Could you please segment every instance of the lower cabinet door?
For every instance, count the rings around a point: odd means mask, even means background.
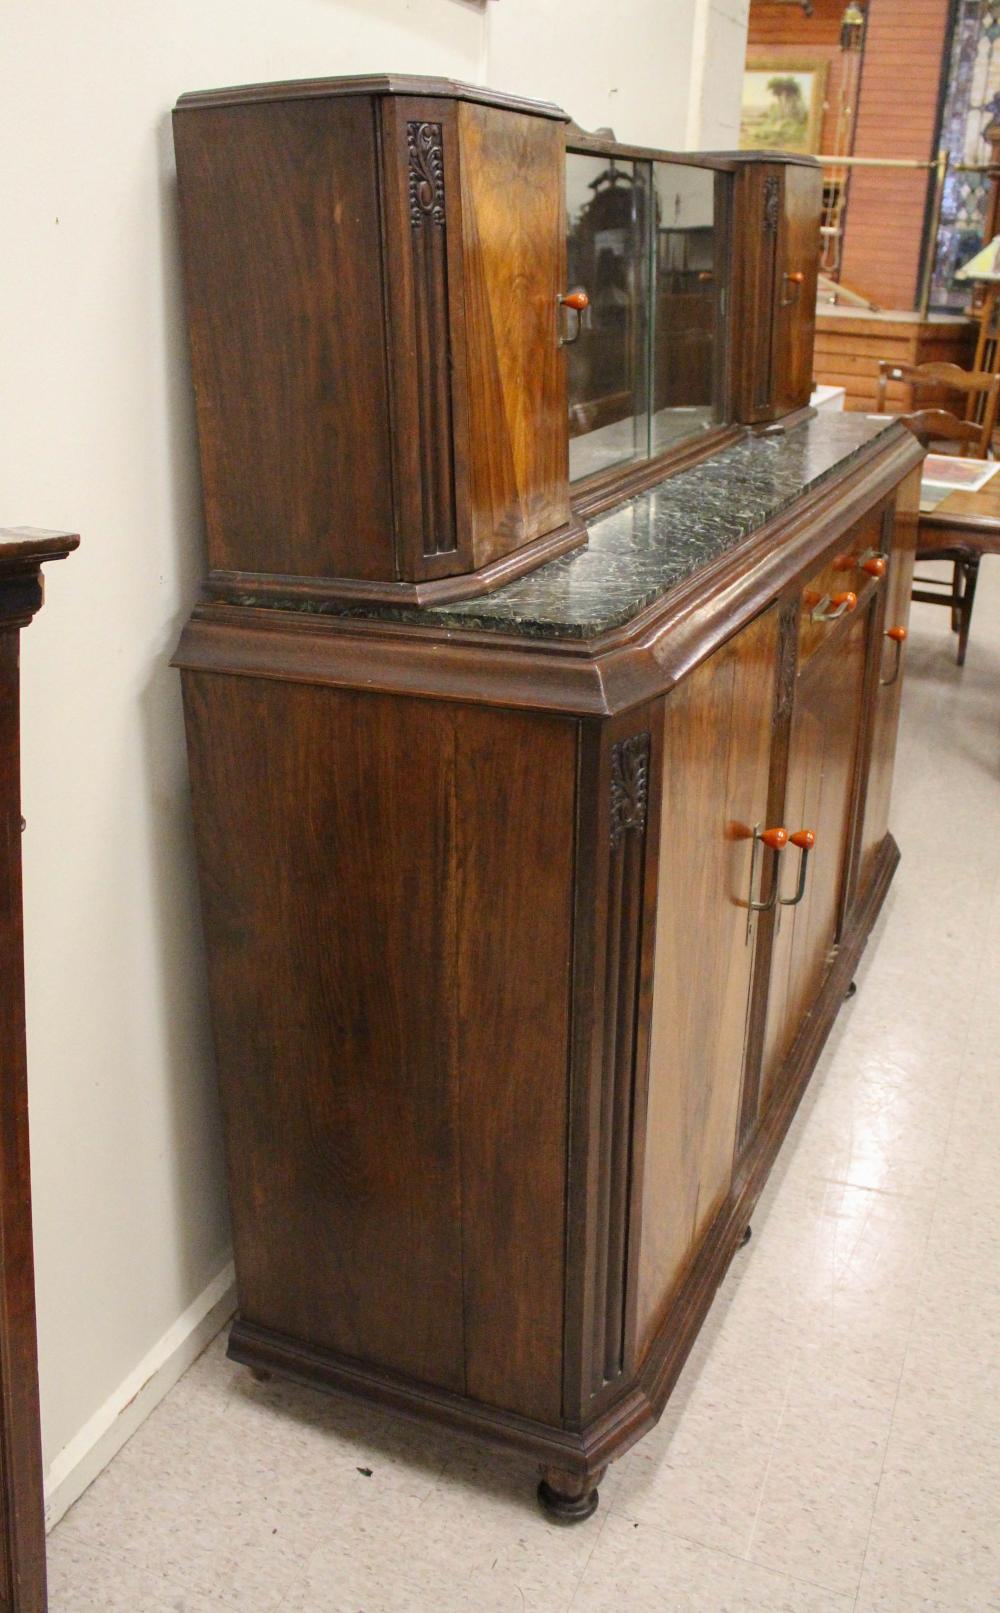
[[[851,845],[858,755],[861,742],[866,655],[876,602],[874,598],[845,632],[815,654],[798,676],[794,702],[783,821],[791,834],[802,828],[814,830],[816,838],[800,903],[785,905],[795,894],[798,851],[790,845],[782,855],[780,902],[777,906],[761,1082],[761,1107],[765,1109],[779,1084],[780,1072],[804,1018],[817,997],[834,956],[840,926]]]
[[[919,471],[905,483],[898,496],[887,582],[886,607],[881,625],[882,639],[877,653],[878,683],[874,690],[870,768],[861,837],[857,895],[862,900],[874,874],[878,854],[889,828],[890,802],[906,655],[905,635],[908,630],[914,558],[918,525]]]
[[[636,1338],[640,1357],[654,1336],[670,1294],[729,1191],[740,1106],[748,1004],[757,922],[747,923],[754,824],[763,825],[766,809],[777,674],[778,614],[773,607],[688,677],[665,700],[663,779],[648,1095],[641,1179]]]

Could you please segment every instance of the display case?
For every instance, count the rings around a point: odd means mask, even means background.
[[[743,422],[772,422],[808,401],[821,172],[812,161],[666,153],[586,135],[558,107],[437,80],[373,77],[251,87],[182,96],[174,117],[186,284],[212,593],[230,601],[307,599],[318,608],[350,602],[432,603],[484,593],[586,542],[585,516],[682,463],[719,449]]]

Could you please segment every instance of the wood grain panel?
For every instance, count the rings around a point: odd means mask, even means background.
[[[950,0],[877,0],[869,9],[855,132],[854,155],[928,160],[933,156]],[[842,264],[842,281],[889,308],[913,308],[917,294],[920,265],[920,246],[929,182],[928,173],[858,169],[852,174]]]
[[[857,897],[863,902],[877,866],[879,851],[888,832],[891,793],[906,656],[904,644],[899,675],[887,686],[880,682],[875,690],[871,756],[861,844]],[[896,626],[909,626],[910,598],[918,524],[920,471],[908,477],[897,496],[885,609],[881,624],[883,630]],[[878,657],[880,678],[891,678],[896,662],[894,647],[883,637]]]
[[[776,297],[774,370],[777,411],[780,415],[808,404],[813,384],[813,353],[818,265],[816,247],[822,199],[822,173],[818,169],[788,164],[783,171],[783,202]],[[789,278],[797,273],[805,277],[800,283]]]
[[[461,102],[457,115],[462,153],[461,194],[469,407],[473,423],[470,449],[473,549],[475,566],[566,523],[569,518],[565,360],[557,344],[557,296],[565,287],[564,134],[556,123]]]
[[[799,677],[795,694],[784,815],[788,829],[811,828],[816,834],[803,900],[796,906],[777,910],[761,1083],[761,1108],[766,1109],[778,1090],[782,1068],[797,1033],[821,989],[834,958],[851,843],[856,764],[861,733],[867,641],[878,597],[872,592],[866,606],[860,606],[850,626],[814,655]],[[784,874],[783,895],[793,888],[792,875]]]
[[[467,1392],[479,1400],[551,1422],[561,1414],[570,981],[571,971],[577,728],[574,722],[465,708],[457,720],[458,1050],[461,1093],[461,1165]]]
[[[192,786],[217,1057],[228,1136],[230,1188],[241,1315],[255,1324],[452,1389],[464,1389],[457,1075],[454,1044],[454,707],[256,680],[187,674],[184,681]]]
[[[381,248],[372,105],[362,96],[177,111],[174,120],[188,306],[210,566],[215,569],[374,579],[396,576],[380,266]]]
[[[649,1343],[672,1291],[729,1189],[738,1121],[753,945],[746,929],[753,825],[765,820],[778,650],[778,612],[773,607],[696,671],[667,698],[664,744],[664,781],[639,1272],[638,1337],[641,1347]]]

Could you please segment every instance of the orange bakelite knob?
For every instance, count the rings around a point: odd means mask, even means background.
[[[842,607],[849,612],[857,606],[857,597],[855,593],[848,591],[849,592],[839,593],[832,596],[831,603],[834,607]]]
[[[560,300],[563,305],[581,312],[589,307],[590,300],[587,292],[579,287],[561,295]]]
[[[780,851],[785,847],[789,838],[786,829],[782,827],[775,827],[761,831],[760,838],[771,850]]]
[[[908,637],[908,629],[904,626],[894,626],[886,631],[886,637],[901,645]]]
[[[788,273],[786,277],[790,282],[801,285],[805,282],[805,274],[801,271],[793,271]]]
[[[813,831],[807,829],[803,829],[793,833],[789,838],[790,843],[803,850],[808,851],[812,850],[815,844],[816,837]]]
[[[886,563],[884,558],[880,556],[876,556],[867,560],[863,563],[862,568],[867,574],[873,577],[880,578],[884,576],[886,569]]]

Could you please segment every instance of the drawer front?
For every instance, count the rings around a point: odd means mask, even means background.
[[[831,637],[839,620],[864,608],[873,590],[882,586],[888,562],[888,539],[882,519],[870,518],[847,534],[838,553],[805,583],[802,590],[799,624],[798,657],[800,669]]]

